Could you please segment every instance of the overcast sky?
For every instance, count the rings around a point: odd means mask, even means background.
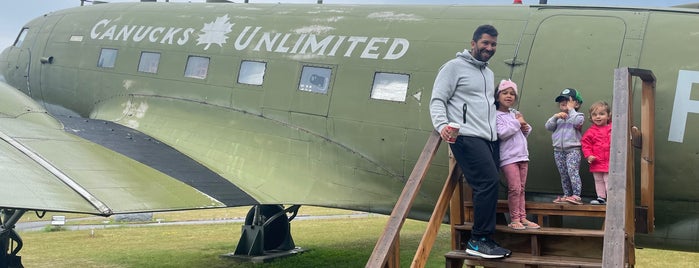
[[[0,51],[13,43],[22,26],[30,20],[52,11],[78,6],[80,5],[80,0],[4,0],[2,9],[0,9]],[[548,4],[575,5],[602,5],[625,6],[640,6],[663,7],[687,3],[696,2],[691,0],[580,0],[548,0]],[[350,3],[359,4],[497,4],[501,5],[512,4],[513,0],[393,0],[324,0],[324,4],[346,4]],[[315,4],[318,0],[248,0],[252,3],[302,3]],[[204,2],[204,0],[170,0],[170,2]],[[525,4],[538,4],[540,0],[521,0]],[[140,0],[105,0],[109,2],[137,2]],[[242,0],[236,0],[233,2],[245,2]],[[166,0],[157,0],[163,2]]]

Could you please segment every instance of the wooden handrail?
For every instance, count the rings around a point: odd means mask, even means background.
[[[654,99],[655,78],[652,72],[648,70],[623,68],[615,69],[613,102],[612,107],[612,133],[609,174],[608,197],[605,228],[603,256],[603,267],[624,267],[627,261],[632,267],[634,263],[634,236],[635,232],[634,217],[635,192],[634,155],[631,144],[633,117],[633,100],[631,86],[632,75],[642,78],[642,128],[640,136],[643,140],[642,153],[642,179],[641,183],[643,203],[652,205],[653,193],[653,158]],[[649,208],[648,220],[652,222],[653,210]]]
[[[416,164],[413,169],[399,198],[389,218],[383,233],[377,242],[373,251],[366,265],[367,268],[375,268],[384,267],[388,260],[389,253],[393,252],[395,260],[397,259],[398,251],[395,247],[400,231],[416,197],[433,159],[441,143],[441,137],[436,131],[432,131],[424,147]],[[398,267],[398,261],[394,261],[389,266],[394,265]]]
[[[448,177],[440,195],[437,201],[437,203],[429,221],[425,233],[424,233],[412,262],[411,268],[420,268],[424,267],[434,244],[438,232],[448,208],[449,208],[452,196],[453,195],[458,184],[458,181],[461,176],[460,170],[455,163],[450,152],[450,163]],[[462,206],[457,206],[461,209],[462,209]]]

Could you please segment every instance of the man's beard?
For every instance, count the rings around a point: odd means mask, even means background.
[[[476,59],[483,62],[487,62],[494,54],[494,52],[492,51],[483,50],[477,49],[475,55],[473,55],[475,59]]]

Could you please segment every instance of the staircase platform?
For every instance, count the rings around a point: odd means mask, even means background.
[[[469,267],[473,266],[494,267],[530,267],[538,265],[538,267],[584,267],[597,268],[602,267],[602,261],[599,259],[573,257],[551,256],[534,256],[530,254],[513,252],[510,257],[499,259],[486,259],[479,257],[469,255],[463,251],[450,251],[445,254],[446,260],[446,267],[451,268],[461,267],[465,264]]]
[[[606,205],[593,205],[587,204],[579,205],[564,203],[560,204],[551,202],[540,202],[526,201],[525,207],[528,214],[545,215],[573,216],[596,217],[605,218]],[[509,213],[507,200],[498,200],[497,208],[497,212],[504,213]],[[469,201],[464,202],[464,207],[468,210],[473,210],[473,203]]]
[[[461,260],[468,265],[510,267],[501,263],[514,263],[513,267],[523,267],[517,265],[538,265],[557,267],[601,267],[603,249],[604,231],[596,229],[583,229],[548,227],[536,229],[515,230],[503,225],[496,225],[496,231],[492,238],[505,248],[513,251],[513,257],[497,260],[490,260],[465,254],[465,243],[469,238],[473,225],[470,221],[460,225],[453,225],[453,231],[460,247],[445,255],[447,262],[454,262],[456,268]]]
[[[496,225],[496,232],[507,233],[530,235],[539,235],[562,236],[592,237],[603,238],[604,234],[604,230],[590,229],[559,228],[555,227],[542,227],[538,229],[534,229],[516,230],[510,228],[504,225]],[[473,227],[473,223],[469,222],[460,225],[454,225],[454,229],[459,230],[471,231]]]

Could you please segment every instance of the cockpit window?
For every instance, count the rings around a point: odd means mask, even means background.
[[[108,68],[114,68],[118,50],[116,49],[103,48],[101,51],[100,55],[98,60],[97,67]]]
[[[331,75],[332,70],[329,68],[318,67],[308,66],[304,66],[302,70],[301,77],[299,84],[299,90],[311,92],[316,93],[327,94],[329,86]]]
[[[403,74],[390,73],[376,72],[371,92],[371,98],[376,99],[393,101],[404,102],[406,99],[406,94],[408,89],[409,75]]]
[[[265,73],[266,69],[266,62],[248,61],[242,61],[240,69],[238,76],[238,83],[244,84],[257,85],[262,85],[263,83]]]
[[[185,77],[189,77],[193,78],[204,79],[207,77],[208,70],[210,59],[207,57],[189,56],[185,70]]]
[[[142,51],[141,56],[139,63],[138,70],[140,72],[153,73],[157,73],[160,56],[160,53],[148,52],[143,52]]]
[[[19,47],[21,46],[28,32],[28,28],[23,28],[19,34],[14,44],[14,46]]]

